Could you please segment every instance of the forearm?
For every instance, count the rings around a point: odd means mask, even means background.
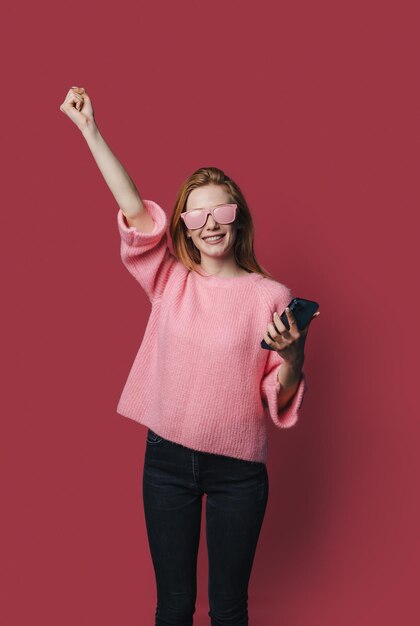
[[[303,362],[294,366],[290,365],[286,362],[283,362],[279,368],[277,378],[281,387],[278,396],[278,410],[281,411],[289,402],[296,392],[299,386],[302,372]]]
[[[134,183],[127,172],[106,143],[94,121],[93,120],[80,129],[91,151],[96,163],[115,199],[119,206],[128,217],[133,217],[138,215],[140,211],[145,209],[138,191]]]

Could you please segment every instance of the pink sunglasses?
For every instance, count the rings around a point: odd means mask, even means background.
[[[207,209],[195,209],[190,211],[184,212],[180,215],[184,222],[187,228],[191,230],[203,227],[206,223],[208,214],[211,213],[214,220],[220,224],[228,224],[233,222],[236,217],[237,204],[223,204]]]

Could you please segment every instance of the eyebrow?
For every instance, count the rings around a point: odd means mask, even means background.
[[[190,209],[185,212],[187,212],[197,210],[203,209],[205,207],[195,207],[197,208]],[[220,203],[216,205],[214,205],[214,207],[221,206],[227,203],[225,202],[221,202],[223,203]],[[213,208],[212,206],[211,208]]]

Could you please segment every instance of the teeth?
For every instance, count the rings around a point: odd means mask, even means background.
[[[223,235],[219,235],[221,236],[207,237],[204,239],[210,241],[216,241],[214,240],[220,239],[224,236]]]

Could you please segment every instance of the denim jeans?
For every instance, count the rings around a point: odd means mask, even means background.
[[[248,461],[226,456],[197,451],[170,441],[148,429],[143,471],[143,504],[150,551],[156,578],[157,600],[155,615],[155,626],[192,626],[196,600],[197,587],[196,572],[201,522],[202,496],[206,493],[206,536],[209,568],[208,577],[208,592],[211,626],[248,626],[248,586],[257,544],[267,504],[269,486],[266,465],[261,462]]]

